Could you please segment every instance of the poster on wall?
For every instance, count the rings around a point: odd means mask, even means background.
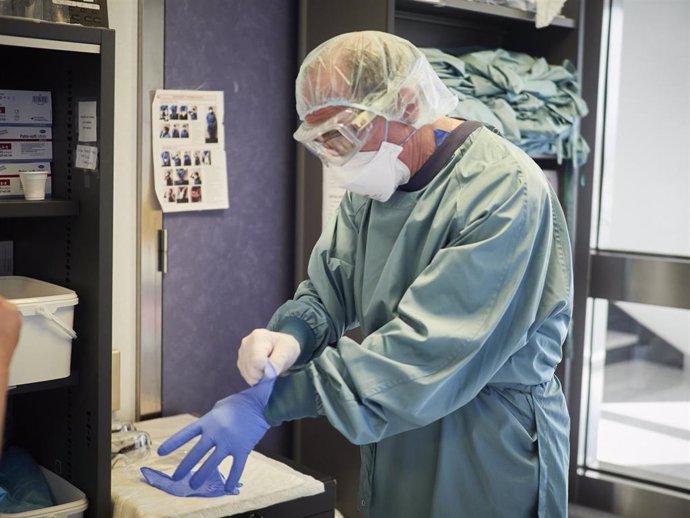
[[[176,212],[225,209],[229,208],[224,127],[224,96],[222,91],[172,90],[157,90],[152,105],[152,137],[155,191],[163,212]]]

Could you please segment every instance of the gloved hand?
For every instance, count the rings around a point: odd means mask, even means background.
[[[291,334],[270,331],[266,329],[256,329],[242,340],[238,355],[238,367],[242,376],[249,385],[255,385],[264,375],[264,370],[269,360],[278,375],[284,372],[292,366],[300,355],[301,350],[299,342]]]
[[[167,455],[201,434],[201,438],[180,463],[173,475],[173,481],[181,481],[210,450],[214,450],[201,467],[190,479],[189,486],[193,489],[198,489],[206,479],[213,475],[220,463],[228,456],[233,456],[233,463],[224,487],[227,494],[236,494],[236,490],[249,454],[270,427],[264,416],[264,411],[275,382],[276,372],[270,363],[267,365],[265,378],[255,386],[221,400],[216,403],[211,411],[193,423],[179,431],[163,443],[158,450],[159,455]]]
[[[209,478],[203,482],[199,488],[195,489],[191,488],[189,482],[195,472],[191,472],[178,481],[173,480],[169,475],[160,471],[147,467],[143,467],[139,469],[147,482],[152,486],[162,490],[172,495],[182,497],[214,497],[225,496],[229,494],[239,494],[239,489],[235,488],[231,493],[226,492],[225,487],[226,480],[218,469],[214,470]]]

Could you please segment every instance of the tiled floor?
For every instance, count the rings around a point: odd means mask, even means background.
[[[568,518],[618,518],[618,515],[611,514],[602,512],[579,506],[570,505],[568,511]]]
[[[579,506],[570,506],[568,512],[568,518],[619,518],[617,515],[609,514]],[[335,518],[347,518],[336,509],[335,514]]]

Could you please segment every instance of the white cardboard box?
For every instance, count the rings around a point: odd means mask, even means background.
[[[0,160],[50,160],[52,157],[52,129],[49,127],[25,126],[4,126],[0,125]]]
[[[22,162],[0,163],[0,199],[5,198],[23,198],[24,196],[19,173],[29,171],[48,171],[48,176],[46,186],[46,198],[51,197],[52,193],[52,178],[50,162]]]
[[[0,123],[23,124],[52,124],[52,104],[51,93],[47,91],[2,90],[0,91]]]
[[[52,141],[52,128],[49,126],[4,126],[0,125],[0,141]]]
[[[0,140],[0,160],[52,160],[52,141],[6,141]]]
[[[73,330],[74,306],[78,305],[78,296],[73,290],[28,277],[16,276],[0,277],[0,294],[18,306],[22,315],[23,323],[18,343],[11,362],[9,372],[9,386],[15,386],[24,384],[64,378],[70,376],[70,367],[72,340],[76,335]]]

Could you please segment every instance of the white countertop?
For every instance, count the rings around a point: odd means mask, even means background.
[[[156,518],[160,517],[215,518],[223,517],[263,508],[283,502],[324,492],[325,488],[322,482],[299,472],[282,463],[255,452],[250,454],[241,480],[243,484],[240,494],[214,498],[191,497],[185,498],[172,496],[147,484],[138,469],[144,465],[167,473],[171,475],[180,461],[195,442],[190,442],[183,450],[179,450],[165,457],[160,457],[155,453],[161,443],[178,430],[195,420],[193,416],[187,414],[136,423],[136,429],[146,431],[152,436],[152,454],[138,464],[128,466],[118,463],[112,472],[112,484],[113,518]],[[221,465],[222,472],[228,474],[233,458],[226,458]]]

